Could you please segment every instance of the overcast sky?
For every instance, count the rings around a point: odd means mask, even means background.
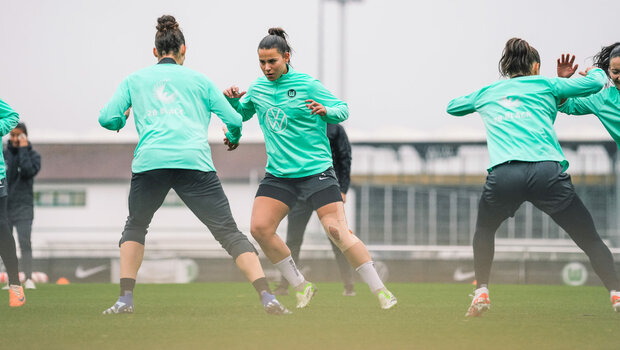
[[[261,74],[255,48],[270,26],[281,26],[289,33],[293,50],[292,63],[297,70],[316,76],[318,69],[318,0],[225,1],[141,0],[30,0],[26,1],[8,0],[1,3],[0,20],[3,53],[0,57],[0,97],[15,108],[27,124],[32,140],[61,140],[74,141],[88,139],[111,142],[137,138],[133,122],[118,134],[100,128],[97,121],[99,111],[124,77],[136,70],[155,63],[152,51],[157,16],[171,14],[177,18],[185,35],[188,49],[185,65],[208,76],[222,89],[234,84],[244,89]],[[322,80],[329,89],[349,103],[351,115],[345,126],[353,139],[389,138],[422,140],[484,138],[483,124],[477,115],[461,118],[449,117],[444,110],[450,99],[473,91],[499,78],[497,63],[506,40],[513,36],[522,37],[539,50],[542,61],[541,75],[555,76],[555,60],[563,52],[575,53],[581,69],[585,68],[600,47],[620,40],[617,0],[567,1],[524,0],[520,1],[449,0],[419,1],[393,0],[364,0],[347,5],[347,89],[345,97],[339,89],[339,34],[340,6],[333,1],[325,2],[325,73]],[[595,117],[560,117],[556,125],[560,138],[610,138]],[[244,137],[256,140],[262,137],[255,118],[244,124]],[[220,122],[213,118],[211,137],[219,137]]]

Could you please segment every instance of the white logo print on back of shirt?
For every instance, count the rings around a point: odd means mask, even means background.
[[[157,83],[156,83],[154,87],[153,92],[156,98],[161,102],[167,104],[174,102],[176,100],[176,96],[174,92],[165,91],[168,81],[169,80],[163,80]]]

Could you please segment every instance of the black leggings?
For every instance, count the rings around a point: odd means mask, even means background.
[[[18,264],[15,241],[8,223],[7,212],[7,196],[0,197],[0,256],[6,268],[10,285],[14,284],[19,285]]]
[[[596,230],[591,215],[577,195],[566,209],[550,215],[555,222],[566,231],[573,241],[587,254],[594,270],[608,290],[620,290],[620,283],[616,274],[613,257],[610,251],[601,239]],[[494,254],[494,242],[495,234],[500,225],[508,216],[496,212],[483,197],[480,201],[475,234],[473,239],[474,265],[478,289],[483,284],[488,284],[491,267]]]

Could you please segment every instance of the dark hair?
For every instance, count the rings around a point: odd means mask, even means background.
[[[179,25],[174,17],[170,15],[163,15],[157,19],[157,27],[156,25],[157,32],[155,36],[155,46],[160,56],[167,54],[172,54],[176,55],[179,52],[181,45],[185,44],[184,36],[179,27]]]
[[[22,130],[25,135],[28,135],[27,128],[25,124],[26,123],[20,122],[16,125],[15,129],[16,128],[18,128]]]
[[[503,51],[502,56],[499,62],[499,70],[502,76],[512,77],[519,76],[530,75],[532,63],[540,63],[540,57],[537,50],[528,44],[525,40],[518,38],[510,38],[507,42]]]
[[[600,52],[596,54],[593,58],[593,65],[600,68],[604,70],[608,77],[610,76],[609,67],[611,59],[616,57],[620,57],[620,41],[613,44],[602,48]]]
[[[258,49],[269,49],[276,48],[280,54],[284,55],[287,51],[290,54],[292,50],[287,40],[288,35],[281,27],[275,27],[268,30],[269,35],[265,36],[259,43]]]

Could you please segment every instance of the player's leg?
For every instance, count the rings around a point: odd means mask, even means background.
[[[32,279],[32,250],[31,243],[32,221],[31,219],[27,219],[23,220],[19,220],[15,221],[15,226],[17,233],[19,243],[21,252],[21,264],[25,277],[24,287],[27,289],[35,289],[36,287]]]
[[[306,227],[313,211],[311,205],[306,201],[298,200],[289,211],[287,229],[286,244],[289,248],[291,252],[291,256],[294,262],[299,266],[299,259],[300,251]],[[281,282],[273,292],[277,295],[288,295],[288,290],[289,282],[284,278],[282,278]]]
[[[474,267],[477,285],[472,302],[465,316],[479,316],[490,308],[490,303],[488,286],[491,268],[494,255],[494,244],[495,234],[501,223],[505,220],[506,216],[499,213],[492,208],[483,196],[480,200],[479,205],[475,232],[473,240],[474,263]]]
[[[334,253],[335,259],[337,263],[339,271],[344,287],[343,296],[355,296],[353,270],[346,258],[340,249],[332,242],[334,241],[329,240],[331,246]]]
[[[220,181],[215,172],[206,172],[191,170],[179,170],[174,182],[173,188],[184,202],[197,217],[202,222],[206,225],[219,243],[233,258],[238,267],[255,288],[266,311],[271,314],[286,314],[291,313],[279,303],[270,289],[258,257],[257,251],[244,234],[240,232],[232,215],[229,203],[221,185]]]
[[[385,286],[381,280],[374,266],[369,253],[363,242],[357,238],[349,228],[347,223],[340,191],[338,186],[330,186],[312,195],[310,199],[317,212],[325,231],[330,239],[342,252],[351,266],[359,273],[361,278],[369,287],[372,293],[378,297],[380,304],[383,309],[389,309],[396,305],[397,300]]]
[[[539,186],[535,186],[531,189],[532,203],[551,216],[554,221],[560,225],[575,242],[588,256],[594,270],[603,282],[613,298],[616,292],[620,290],[620,282],[616,274],[613,257],[611,253],[600,237],[596,229],[592,218],[589,212],[575,192],[570,176],[564,172],[563,167],[556,162],[540,162],[532,165],[536,170],[537,176],[544,180],[535,182]],[[614,309],[620,312],[620,299],[614,302]]]
[[[610,293],[612,300],[612,305],[615,311],[620,312],[620,284],[615,267],[613,256],[608,248],[602,240],[597,232],[591,215],[578,196],[575,197],[570,205],[565,209],[560,212],[551,215],[552,219],[561,226],[579,247],[585,252],[589,259],[594,270]]]
[[[160,207],[171,187],[172,169],[157,169],[140,173],[134,173],[131,180],[129,198],[129,213],[120,242],[120,297],[114,305],[103,312],[105,314],[133,313],[134,309],[133,302],[133,292],[138,271],[143,259],[145,239],[148,227],[156,210]]]
[[[495,167],[487,176],[484,188],[479,203],[476,225],[473,241],[474,267],[477,284],[473,299],[465,316],[479,316],[490,308],[490,303],[488,286],[494,253],[495,234],[502,222],[507,218],[513,216],[517,209],[525,199],[526,189],[525,185],[527,176],[527,164],[522,162],[505,163]]]
[[[16,253],[16,248],[15,241],[9,226],[7,214],[7,205],[6,180],[3,178],[2,183],[4,184],[3,188],[5,193],[0,197],[0,255],[7,271],[9,286],[9,305],[12,307],[17,307],[22,306],[25,302],[25,296],[19,280],[18,267],[18,261]]]

